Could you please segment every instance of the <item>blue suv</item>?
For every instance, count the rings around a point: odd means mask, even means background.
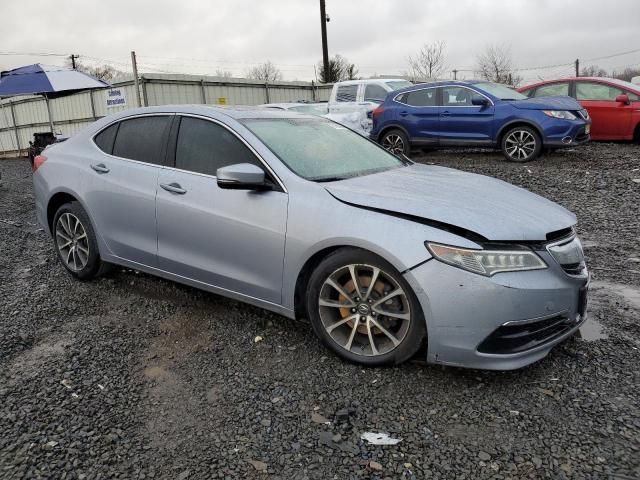
[[[500,148],[508,161],[525,162],[537,158],[543,149],[554,149],[578,145],[589,141],[591,122],[587,111],[575,100],[567,96],[530,98],[505,85],[483,81],[443,81],[414,85],[388,94],[385,100],[372,114],[373,124],[370,137],[395,154],[409,155],[412,148],[424,148],[454,146],[466,146]]]

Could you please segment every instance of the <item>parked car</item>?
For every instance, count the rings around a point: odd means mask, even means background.
[[[328,104],[329,106],[329,113],[341,115],[356,112],[363,114],[362,116],[367,119],[364,128],[367,134],[371,128],[371,112],[383,102],[389,92],[395,91],[413,85],[407,80],[395,78],[396,79],[369,79],[345,81],[334,83]]]
[[[520,88],[520,92],[532,98],[563,95],[573,97],[588,111],[592,121],[591,138],[595,140],[634,140],[640,143],[640,85],[612,78],[590,77],[578,77],[542,82]]]
[[[325,117],[351,129],[361,135],[368,136],[371,125],[371,120],[367,116],[365,112],[355,111],[344,113],[329,113],[327,103],[276,103],[260,105],[261,108],[292,111],[302,113],[321,116]]]
[[[552,347],[573,334],[586,319],[586,295],[589,279],[581,245],[573,229],[577,217],[552,201],[496,179],[441,167],[416,164],[393,155],[341,125],[321,117],[264,109],[236,109],[192,105],[153,107],[124,111],[98,121],[62,144],[53,145],[35,159],[33,176],[37,218],[51,235],[60,262],[73,277],[86,281],[102,273],[110,263],[125,266],[243,301],[292,318],[308,317],[317,336],[342,358],[368,365],[396,364],[411,358],[426,341],[429,362],[486,369],[516,369],[544,357]]]
[[[536,159],[545,147],[561,148],[583,144],[589,140],[590,121],[586,111],[574,100],[568,97],[559,98],[530,99],[508,86],[484,81],[442,81],[409,87],[388,95],[382,105],[373,111],[373,125],[370,137],[395,154],[409,155],[413,147],[477,146],[501,149],[508,161],[524,162]]]
[[[290,103],[273,103],[260,105],[261,108],[266,108],[280,110],[286,110],[296,112],[322,116],[328,113],[328,103],[312,103],[292,102]]]

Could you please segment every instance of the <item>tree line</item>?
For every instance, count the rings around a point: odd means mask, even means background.
[[[475,78],[517,86],[523,81],[514,65],[510,47],[506,45],[492,44],[476,55],[473,73]],[[407,69],[401,74],[414,82],[442,79],[457,71],[448,66],[446,60],[446,44],[443,40],[425,43],[416,54],[407,57],[406,61]],[[319,61],[315,67],[316,79],[319,83],[332,83],[340,81],[357,79],[359,72],[357,66],[341,55],[337,54],[330,58],[326,74],[323,62]],[[268,83],[273,83],[283,79],[283,74],[271,60],[244,70],[244,77]],[[126,73],[110,65],[90,66],[76,59],[76,69],[108,82],[119,81]],[[628,67],[620,71],[608,71],[596,65],[589,65],[580,71],[580,76],[611,77],[627,81],[640,74],[640,68]],[[230,78],[234,76],[230,70],[218,69],[214,75],[223,78]],[[67,66],[71,66],[70,59]]]

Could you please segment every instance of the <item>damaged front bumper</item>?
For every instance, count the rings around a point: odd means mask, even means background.
[[[545,251],[538,251],[549,268],[542,270],[502,273],[487,277],[456,268],[433,259],[405,273],[407,279],[414,289],[424,312],[427,326],[429,362],[471,368],[505,370],[520,368],[543,358],[556,345],[572,335],[586,319],[586,302],[589,277],[586,269],[578,275],[570,275]]]

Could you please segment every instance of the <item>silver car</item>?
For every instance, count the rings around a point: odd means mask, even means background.
[[[368,365],[397,364],[410,358],[425,344],[429,362],[486,369],[516,369],[544,357],[553,346],[572,335],[585,319],[588,277],[582,249],[574,230],[576,217],[558,204],[496,179],[441,167],[416,164],[393,155],[341,125],[320,117],[265,109],[217,108],[202,106],[167,106],[126,111],[100,120],[62,144],[50,146],[34,161],[34,183],[38,219],[51,235],[62,264],[76,279],[89,280],[104,271],[109,264],[119,264],[246,302],[292,318],[308,318],[317,336],[333,351],[348,360]]]

